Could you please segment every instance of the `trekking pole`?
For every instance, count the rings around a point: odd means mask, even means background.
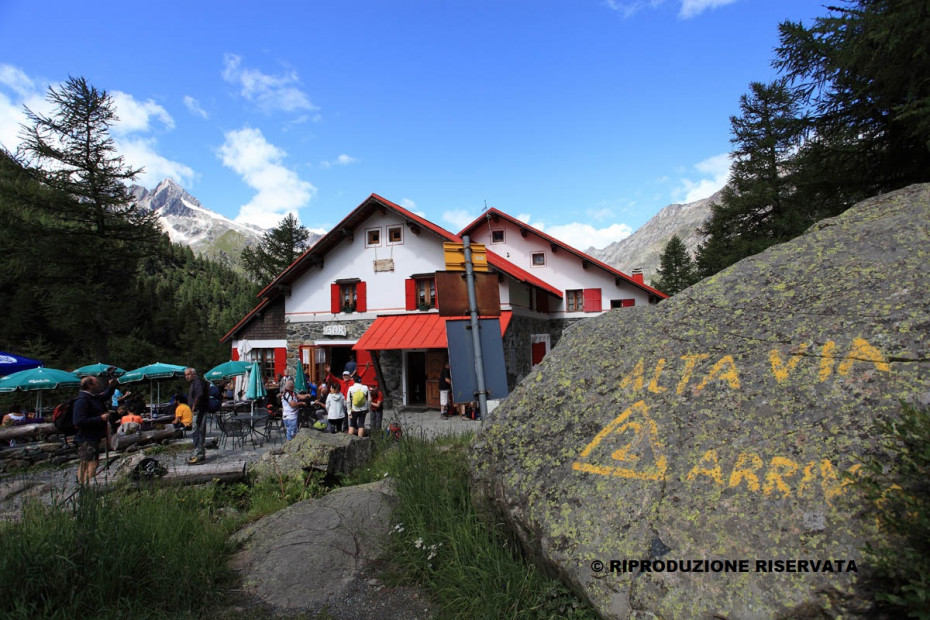
[[[106,427],[106,440],[105,457],[108,464],[109,464],[110,454],[111,427],[110,422],[109,418],[105,421]],[[108,477],[108,471],[105,474],[107,480]]]

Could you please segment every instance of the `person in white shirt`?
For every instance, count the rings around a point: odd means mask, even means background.
[[[286,440],[289,441],[296,435],[299,423],[299,409],[301,401],[305,401],[311,399],[310,395],[302,395],[294,392],[294,379],[288,379],[283,382],[281,395],[282,413],[282,418],[285,429]]]
[[[331,433],[335,433],[340,432],[345,429],[346,409],[346,401],[340,390],[339,382],[333,381],[330,387],[330,391],[326,399],[326,403],[328,430]]]

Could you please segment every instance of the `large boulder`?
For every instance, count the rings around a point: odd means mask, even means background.
[[[243,590],[278,608],[316,612],[328,605],[337,603],[352,587],[369,564],[384,552],[390,525],[390,517],[395,499],[391,480],[338,489],[321,498],[302,501],[261,519],[237,532],[232,541],[242,546],[232,559],[232,566],[240,574]]]
[[[529,552],[586,596],[604,617],[718,617],[739,618],[855,615],[868,613],[869,600],[862,583],[869,570],[860,548],[877,534],[874,519],[844,473],[857,471],[861,458],[878,448],[873,423],[900,415],[900,400],[927,402],[930,390],[930,185],[919,185],[863,202],[838,217],[818,223],[803,236],[745,260],[655,307],[616,310],[573,326],[543,363],[490,415],[469,454],[478,491],[509,521]]]
[[[292,440],[285,443],[283,449],[267,453],[250,468],[250,472],[258,479],[300,478],[303,472],[313,470],[322,471],[328,474],[346,474],[370,461],[373,454],[373,445],[370,438],[361,438],[344,433],[331,434],[302,428]]]

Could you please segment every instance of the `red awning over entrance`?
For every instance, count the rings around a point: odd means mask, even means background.
[[[448,347],[445,322],[450,317],[442,317],[435,313],[419,313],[415,314],[379,316],[353,347],[353,349],[374,351],[379,350],[417,349],[444,349]],[[501,333],[503,337],[512,315],[512,311],[503,311],[500,317]]]

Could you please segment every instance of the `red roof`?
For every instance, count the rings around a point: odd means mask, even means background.
[[[549,243],[554,244],[606,271],[625,280],[631,284],[658,296],[663,299],[668,299],[668,295],[642,282],[635,280],[630,276],[611,266],[569,245],[495,208],[490,208],[459,232],[459,236],[467,234],[489,217],[494,216],[508,220],[514,224],[531,232]]]
[[[228,332],[220,339],[221,343],[228,340],[243,326],[255,315],[269,304],[271,300],[270,298],[265,298],[254,308]]]
[[[261,297],[270,296],[274,287],[280,284],[288,284],[299,278],[311,262],[311,256],[324,254],[334,245],[343,239],[343,230],[352,229],[367,217],[371,210],[381,207],[387,207],[408,220],[432,232],[447,242],[462,243],[461,237],[456,235],[394,203],[378,195],[373,193],[329,232],[320,239],[264,288],[257,296]],[[561,291],[503,258],[488,251],[488,262],[496,269],[520,281],[542,289],[560,299],[564,296]]]
[[[456,317],[443,317],[436,313],[419,313],[414,314],[379,316],[353,347],[356,350],[440,349],[448,348],[446,334],[446,321]],[[503,337],[513,312],[503,311],[500,317],[501,333]]]

